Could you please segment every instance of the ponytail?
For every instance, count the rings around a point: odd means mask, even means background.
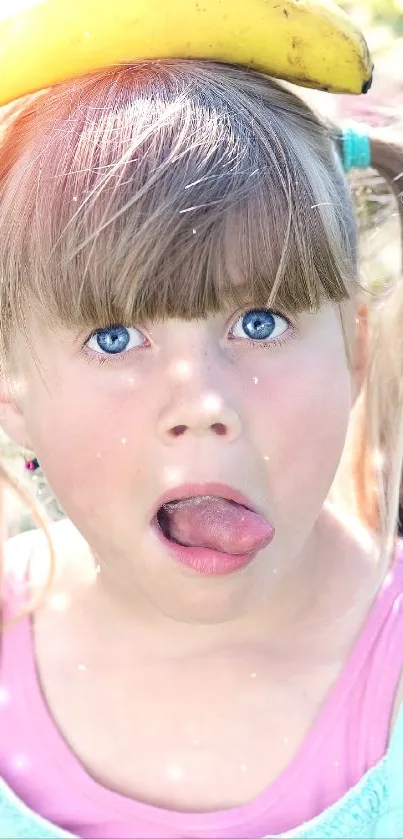
[[[48,594],[53,580],[56,562],[55,551],[50,530],[50,521],[32,494],[19,479],[10,473],[0,461],[0,633],[11,626],[24,615],[33,612],[42,602],[44,597]],[[30,511],[34,525],[43,532],[48,550],[49,564],[44,584],[36,595],[26,604],[17,617],[4,623],[2,617],[1,601],[4,593],[5,573],[4,562],[5,544],[7,540],[7,526],[4,495],[6,489],[12,490]]]
[[[349,444],[349,464],[351,471],[355,501],[358,514],[371,529],[380,533],[385,556],[390,556],[395,541],[398,521],[400,489],[403,458],[403,275],[400,282],[372,310],[370,324],[369,354],[367,376],[353,413],[352,428]],[[403,254],[403,147],[388,138],[388,129],[370,129],[372,165],[371,166],[384,180],[397,200],[400,223],[400,246]]]

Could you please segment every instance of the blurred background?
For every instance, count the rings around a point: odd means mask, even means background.
[[[313,106],[327,117],[337,122],[350,119],[378,127],[387,127],[403,145],[403,0],[338,0],[340,4],[359,25],[365,35],[374,60],[375,72],[373,87],[366,96],[341,96],[297,89]],[[399,222],[396,203],[382,180],[372,171],[351,175],[351,185],[356,203],[361,235],[361,271],[363,284],[380,295],[401,277],[401,256]],[[52,518],[58,518],[62,514],[51,494],[40,472],[31,476],[24,468],[24,455],[2,436],[0,430],[0,447],[5,458],[7,467],[33,489],[42,501]],[[13,492],[5,491],[5,507],[8,535],[12,535],[33,525],[29,511],[21,505]]]

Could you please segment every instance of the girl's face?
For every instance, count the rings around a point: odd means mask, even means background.
[[[132,598],[141,596],[164,613],[186,620],[226,620],[250,607],[281,574],[290,573],[311,542],[342,453],[352,400],[352,382],[338,308],[326,303],[318,314],[304,314],[292,321],[272,311],[230,312],[201,321],[169,320],[137,327],[118,326],[86,335],[35,328],[34,345],[38,363],[28,357],[24,359],[25,381],[18,409],[24,425],[24,443],[35,451],[62,507]],[[205,577],[179,564],[156,536],[149,520],[160,497],[180,484],[220,482],[244,493],[267,517],[276,532],[273,540],[244,570],[224,576]]]

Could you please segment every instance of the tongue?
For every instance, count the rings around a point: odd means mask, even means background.
[[[259,550],[269,544],[273,535],[273,529],[263,517],[232,501],[220,497],[202,496],[168,503],[161,508],[159,515],[160,524],[168,538],[182,545],[190,547],[203,547],[230,554],[245,554]]]

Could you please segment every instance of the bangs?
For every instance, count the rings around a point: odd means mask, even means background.
[[[104,326],[119,323],[134,324],[174,317],[189,320],[215,314],[232,306],[276,306],[290,313],[317,310],[324,300],[339,302],[349,297],[356,274],[355,226],[344,180],[331,137],[296,97],[261,75],[236,68],[199,62],[163,62],[122,68],[53,89],[34,100],[24,124],[24,145],[8,176],[0,205],[3,219],[9,218],[8,235],[3,237],[1,273],[6,276],[10,319],[29,311],[46,321],[76,328]]]

